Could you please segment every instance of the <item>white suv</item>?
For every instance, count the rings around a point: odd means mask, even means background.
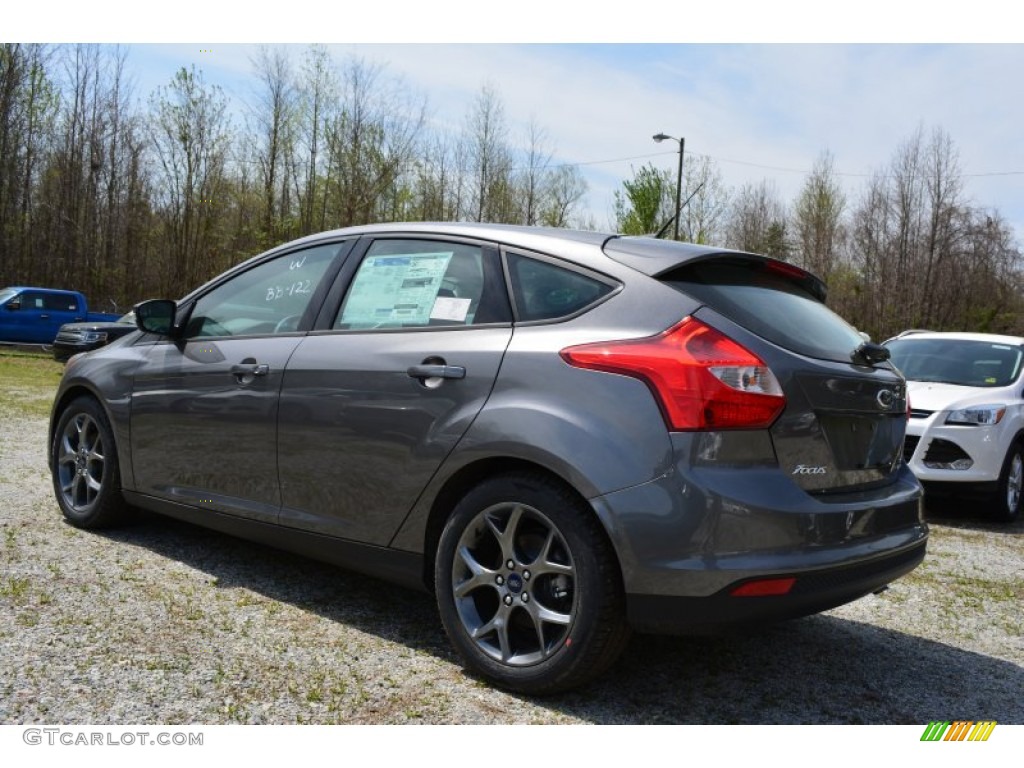
[[[1020,518],[1024,468],[1024,337],[952,332],[907,331],[886,342],[893,363],[906,376],[911,410],[904,447],[904,459],[927,490],[982,492],[991,499],[993,516],[1008,523]]]

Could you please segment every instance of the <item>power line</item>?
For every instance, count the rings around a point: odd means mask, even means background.
[[[729,163],[779,172],[810,174],[812,170],[774,166],[734,159],[717,157],[697,152],[687,152],[688,155],[700,157],[722,163]],[[589,161],[576,163],[567,163],[552,167],[608,164],[630,160],[644,159],[677,154],[677,152],[657,152],[634,157],[606,160]],[[1024,175],[1024,171],[1003,171],[1001,172],[964,173],[959,174],[966,178],[971,178]],[[875,174],[869,173],[857,173],[834,171],[837,176],[868,178]]]

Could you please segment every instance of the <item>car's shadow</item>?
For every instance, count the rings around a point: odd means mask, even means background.
[[[779,625],[741,636],[684,638],[635,636],[619,663],[597,681],[577,691],[530,702],[590,722],[606,724],[857,723],[924,725],[933,720],[994,720],[1000,723],[1024,723],[1024,668],[1016,664],[922,638],[826,614]],[[244,588],[413,649],[456,663],[430,596],[174,520],[144,513],[137,524],[101,534],[109,539],[144,548],[205,572],[219,588]]]
[[[961,529],[984,531],[1008,535],[1024,535],[1024,515],[1012,524],[997,522],[990,517],[986,501],[968,497],[933,496],[926,498],[925,507],[926,520],[931,523],[937,523],[950,527]]]

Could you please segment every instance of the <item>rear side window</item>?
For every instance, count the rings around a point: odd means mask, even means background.
[[[333,327],[342,330],[366,330],[447,326],[468,326],[510,321],[510,313],[505,288],[501,283],[496,250],[485,251],[479,245],[433,240],[401,240],[381,239],[373,243],[358,268]]]
[[[508,265],[518,320],[522,322],[564,318],[579,312],[603,298],[614,290],[614,286],[589,276],[543,261],[511,253],[508,256]]]
[[[729,260],[716,260],[688,265],[667,275],[665,281],[754,333],[783,348],[815,358],[849,362],[851,354],[864,340],[855,329],[802,287],[782,273],[771,269],[770,262]]]

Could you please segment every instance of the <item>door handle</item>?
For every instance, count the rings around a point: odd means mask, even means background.
[[[238,377],[251,376],[266,376],[269,372],[269,364],[245,363],[233,365],[230,370],[231,374]]]
[[[454,366],[443,364],[421,364],[412,366],[407,369],[408,376],[412,378],[423,379],[437,378],[446,379],[464,379],[466,374],[466,369],[461,366]]]

